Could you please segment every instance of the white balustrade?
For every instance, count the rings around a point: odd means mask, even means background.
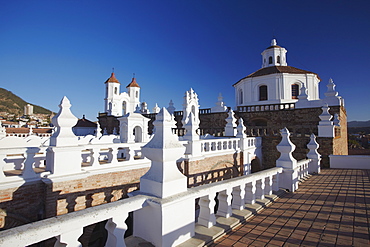
[[[39,221],[0,232],[0,246],[2,247],[9,246],[9,242],[15,244],[18,246],[26,246],[54,237],[58,238],[55,246],[82,246],[78,239],[83,234],[83,227],[103,221],[108,220],[106,227],[108,234],[107,246],[118,247],[126,246],[123,237],[127,227],[125,223],[128,213],[141,209],[148,205],[144,202],[151,197],[138,195],[134,197],[114,202],[93,207],[63,215]]]

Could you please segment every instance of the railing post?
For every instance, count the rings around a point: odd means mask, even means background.
[[[216,193],[211,193],[208,195],[204,196],[199,199],[200,212],[198,218],[198,224],[202,225],[208,228],[209,228],[216,224],[216,219],[214,211],[215,204],[215,199]]]
[[[245,203],[252,204],[256,203],[255,202],[256,196],[256,181],[252,181],[252,182],[247,183],[245,189]]]
[[[216,214],[220,216],[222,216],[226,218],[230,217],[232,214],[231,200],[232,201],[231,191],[232,193],[231,189],[228,188],[224,190],[219,192],[218,197],[219,202],[219,206]]]
[[[81,147],[78,146],[78,141],[77,137],[73,134],[72,128],[77,122],[77,118],[72,114],[70,110],[71,104],[67,97],[64,97],[59,105],[60,109],[57,115],[53,117],[52,122],[56,128],[55,132],[50,138],[50,145],[47,151],[46,170],[51,172],[53,176],[57,176],[76,173],[80,173],[81,171],[82,156],[81,155]]]
[[[117,217],[117,215],[113,217],[108,220],[105,227],[108,233],[108,236],[107,241],[105,246],[118,247],[125,247],[126,245],[124,240],[124,236],[127,229],[127,225],[126,225],[125,221],[128,216],[128,213],[120,213]]]
[[[281,154],[279,158],[276,162],[276,167],[283,167],[283,173],[279,175],[279,186],[293,192],[298,188],[298,180],[297,163],[297,159],[293,158],[292,154],[295,149],[295,145],[291,142],[289,137],[290,135],[289,131],[286,127],[280,131],[282,138],[281,142],[277,146],[277,148],[280,153]]]
[[[176,161],[184,154],[185,148],[183,144],[179,141],[177,136],[172,133],[171,129],[174,125],[172,117],[164,107],[157,115],[153,124],[156,129],[154,136],[146,145],[142,147],[142,152],[145,157],[151,160],[151,166],[147,173],[140,178],[140,191],[136,192],[156,197],[156,199],[148,202],[148,206],[134,212],[134,235],[142,238],[156,246],[174,246],[178,245],[192,237],[195,233],[195,219],[194,200],[188,197],[176,196],[178,193],[187,193],[187,177],[180,172],[177,166]],[[170,202],[164,199],[173,196],[177,199]]]
[[[64,233],[58,236],[56,236],[57,240],[54,246],[55,247],[66,247],[64,246],[73,247],[82,247],[82,244],[78,241],[79,237],[83,234],[83,229],[82,227],[79,229],[75,230]]]
[[[318,152],[319,145],[316,140],[316,136],[313,134],[312,133],[310,137],[310,141],[307,145],[307,149],[308,147],[309,151],[306,158],[311,159],[311,160],[308,165],[308,172],[311,173],[316,173],[316,174],[320,173],[320,166],[321,156]]]

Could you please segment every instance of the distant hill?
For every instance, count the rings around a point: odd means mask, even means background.
[[[0,112],[6,112],[18,115],[23,115],[24,113],[24,106],[28,104],[34,105],[33,106],[33,112],[36,114],[49,114],[52,112],[51,111],[40,106],[35,105],[27,102],[23,100],[23,99],[12,93],[12,92],[2,88],[0,88]]]
[[[351,121],[347,123],[347,126],[350,127],[357,127],[355,128],[362,127],[370,127],[370,120],[368,121]]]

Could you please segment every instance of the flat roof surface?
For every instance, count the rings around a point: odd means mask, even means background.
[[[287,193],[281,198],[259,213],[209,246],[218,247],[243,246],[370,246],[370,170],[323,169],[320,174],[312,176],[305,182],[300,184],[299,189],[293,193]]]

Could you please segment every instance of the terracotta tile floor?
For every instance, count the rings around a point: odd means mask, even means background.
[[[231,246],[342,246],[370,246],[369,236],[370,222],[370,183],[369,178],[370,170],[324,169],[319,175],[315,175],[300,185],[299,189],[294,193],[287,193],[284,197],[279,199],[267,208],[211,245],[212,247]]]

